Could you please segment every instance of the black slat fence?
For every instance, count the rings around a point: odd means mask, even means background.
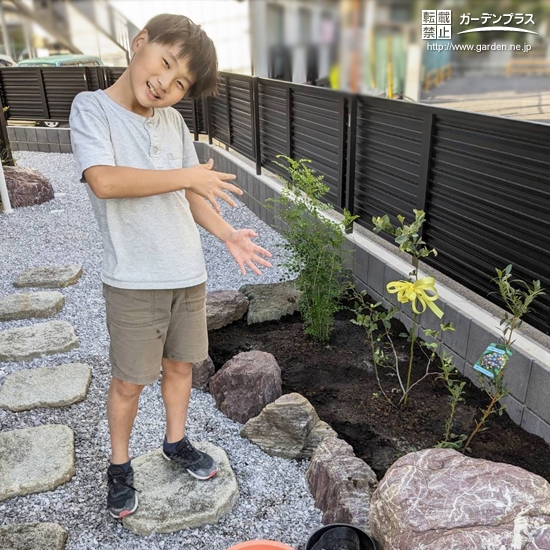
[[[414,208],[423,209],[427,215],[423,236],[440,253],[428,263],[471,289],[497,303],[496,286],[490,282],[495,274],[494,268],[513,264],[515,276],[525,280],[539,279],[548,292],[536,301],[527,321],[550,335],[550,156],[548,152],[550,125],[451,110],[243,75],[220,73],[218,95],[201,100],[183,101],[175,105],[196,138],[207,133],[210,143],[215,139],[255,162],[258,174],[262,167],[284,177],[287,173],[275,164],[277,154],[311,159],[313,168],[323,175],[330,191],[325,200],[340,213],[344,207],[360,217],[356,223],[372,229],[371,217],[388,213],[394,222],[399,213],[411,222]],[[124,71],[123,67],[69,67],[65,68],[0,68],[0,99],[7,108],[6,120],[68,120],[72,100],[79,91],[104,89],[113,84]]]

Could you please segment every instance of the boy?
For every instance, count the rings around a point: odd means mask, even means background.
[[[86,186],[101,232],[104,246],[102,277],[110,344],[112,376],[106,407],[111,441],[107,504],[112,517],[121,518],[134,512],[138,505],[128,445],[143,386],[156,382],[162,365],[161,391],[166,411],[166,432],[163,445],[163,455],[203,481],[217,474],[216,464],[210,456],[194,448],[184,434],[192,380],[192,364],[208,358],[205,290],[207,277],[197,223],[223,241],[245,275],[245,264],[257,274],[262,275],[253,261],[267,267],[272,265],[258,255],[271,257],[271,253],[249,240],[258,235],[251,229],[234,230],[219,214],[218,197],[236,206],[224,189],[242,195],[242,190],[228,182],[236,176],[212,171],[212,161],[205,165],[199,165],[190,134],[183,119],[172,106],[184,97],[191,98],[215,92],[217,80],[217,60],[214,45],[201,28],[183,16],[164,14],[152,18],[132,42],[133,58],[128,68],[111,88],[77,94],[70,115],[71,139],[79,176]]]

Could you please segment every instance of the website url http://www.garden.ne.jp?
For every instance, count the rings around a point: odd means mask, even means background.
[[[440,52],[445,51],[472,51],[476,52],[493,51],[512,51],[528,53],[532,48],[532,44],[498,44],[494,43],[490,44],[455,44],[450,42],[446,44],[436,43],[427,43],[427,50]]]

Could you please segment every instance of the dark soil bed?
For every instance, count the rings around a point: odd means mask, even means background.
[[[448,392],[442,381],[430,376],[413,389],[407,409],[396,410],[381,396],[370,360],[370,352],[364,341],[365,330],[349,321],[355,317],[352,311],[342,310],[336,314],[333,332],[327,345],[314,343],[303,332],[299,313],[283,317],[280,321],[251,325],[242,320],[209,333],[210,355],[218,371],[234,355],[244,351],[259,350],[273,354],[282,370],[283,393],[298,392],[308,399],[316,409],[320,418],[330,424],[342,438],[352,445],[357,456],[363,459],[373,468],[380,479],[395,460],[407,453],[433,446],[443,439],[445,422],[448,415]],[[505,413],[501,416],[492,415],[488,429],[478,434],[472,444],[469,456],[517,465],[550,480],[550,446],[540,438],[529,434],[520,428]],[[469,434],[473,428],[475,415],[488,404],[488,397],[468,381],[466,386],[465,403],[460,404],[453,432],[459,434]],[[400,322],[394,321],[392,329],[405,372],[409,345],[405,339],[397,336],[406,330]],[[422,350],[417,350],[413,380],[418,378],[426,363]],[[392,380],[385,380],[385,389],[391,388]]]

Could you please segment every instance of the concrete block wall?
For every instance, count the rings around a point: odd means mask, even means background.
[[[512,420],[527,431],[543,438],[546,442],[550,442],[550,350],[518,333],[515,338],[514,351],[506,375],[506,382],[511,393],[504,401],[507,407],[506,411]],[[460,372],[479,386],[477,374],[473,366],[488,344],[498,341],[500,320],[453,290],[446,287],[438,281],[437,286],[439,297],[437,304],[444,313],[443,322],[452,322],[456,330],[443,333],[438,351],[450,354]],[[358,290],[366,290],[372,298],[383,303],[387,309],[396,306],[400,309],[398,316],[408,330],[412,324],[412,313],[408,305],[398,303],[395,295],[391,295],[385,290],[387,283],[405,278],[413,267],[399,257],[356,231],[346,237],[354,250],[352,267]],[[234,152],[228,152],[221,148],[201,143],[197,147],[210,150],[215,169],[236,174],[238,183],[246,193],[239,197],[258,217],[280,231],[283,223],[273,218],[273,214],[263,206],[267,197],[279,197],[283,187],[277,178],[264,175],[256,176],[253,164]],[[421,330],[438,329],[441,321],[428,309],[419,319]],[[336,222],[342,218],[333,211],[327,216]],[[420,271],[420,277],[427,276]]]
[[[509,363],[506,379],[510,394],[505,401],[510,418],[527,431],[543,438],[546,442],[550,442],[550,350],[518,333],[514,345],[514,354]],[[498,342],[500,320],[458,293],[437,282],[439,296],[438,305],[444,312],[443,322],[452,322],[457,330],[443,333],[439,351],[452,355],[459,371],[478,385],[478,381],[473,365],[490,342]],[[383,303],[386,308],[396,306],[400,308],[399,318],[408,330],[413,322],[410,308],[397,302],[395,296],[386,293],[386,283],[404,278],[412,270],[411,265],[357,231],[346,236],[354,252],[352,267],[358,290],[366,290],[372,298]],[[256,174],[252,163],[240,155],[203,142],[196,142],[195,146],[201,163],[213,157],[215,170],[237,174],[237,183],[244,189],[244,194],[237,197],[264,222],[281,232],[286,224],[276,217],[265,205],[266,198],[280,198],[283,185],[276,177]],[[7,127],[13,150],[26,150],[50,152],[70,152],[70,129],[25,128]],[[429,309],[418,319],[422,330],[438,328],[439,320]],[[322,214],[338,222],[342,217],[333,212]]]
[[[8,135],[11,147],[13,151],[34,151],[43,152],[72,153],[70,142],[70,128],[53,128],[31,127],[8,126]]]

